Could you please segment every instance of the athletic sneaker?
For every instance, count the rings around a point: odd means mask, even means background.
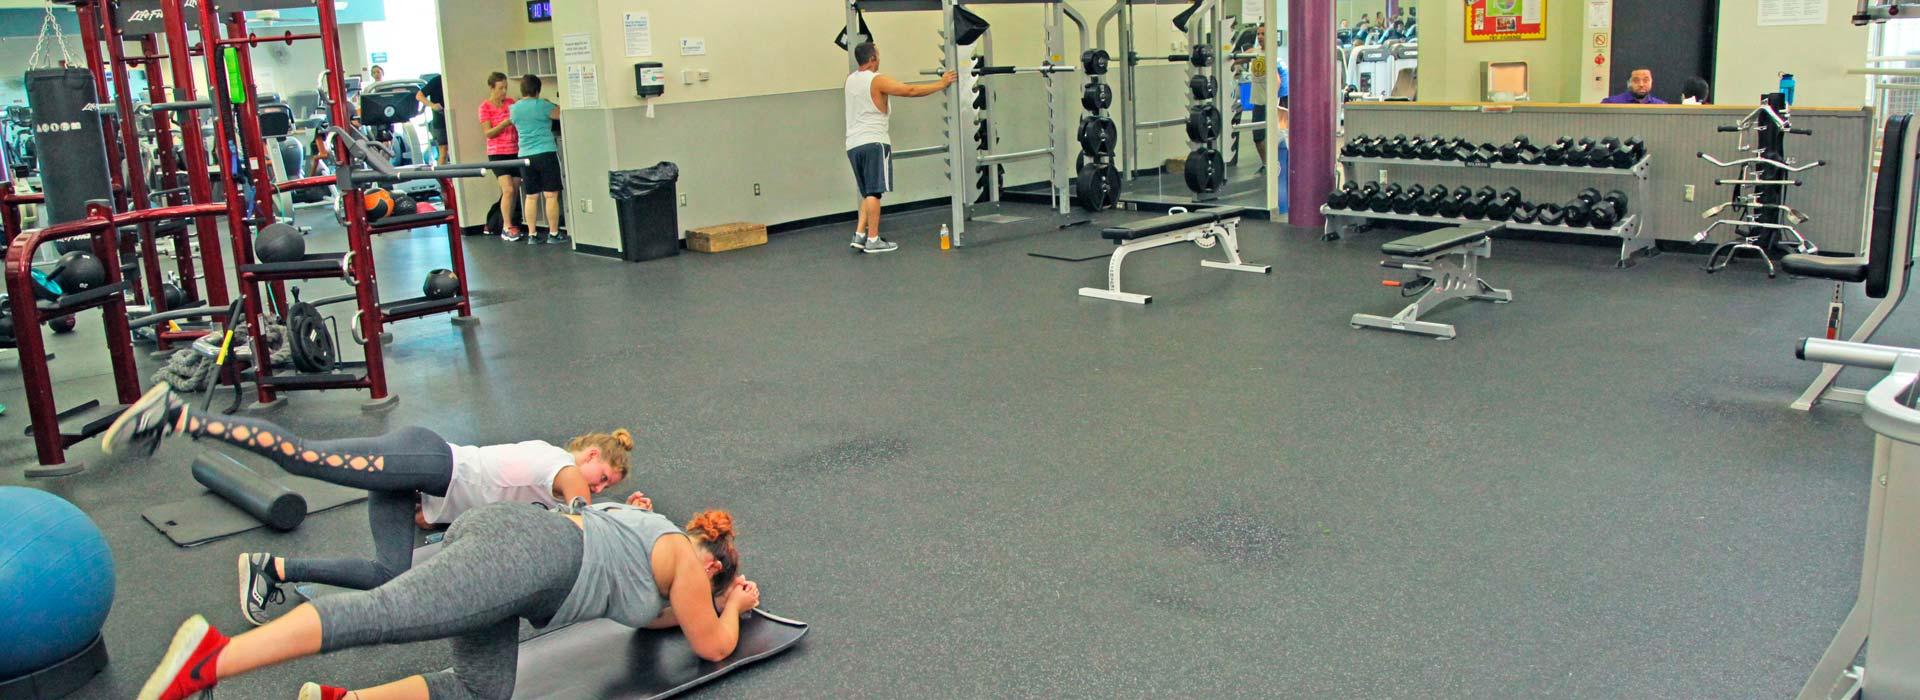
[[[850,245],[851,248],[857,251],[864,249],[866,237],[864,233],[856,231],[853,235]]]
[[[517,242],[526,236],[520,232],[513,229],[509,229],[501,235],[501,239],[508,242]]]
[[[215,675],[217,667],[216,659],[230,640],[210,626],[203,616],[194,615],[179,627],[159,665],[143,686],[136,700],[185,700],[214,687],[218,681]]]
[[[244,618],[253,625],[263,625],[268,621],[267,614],[267,605],[284,602],[285,596],[273,571],[274,556],[267,553],[242,553],[238,558],[239,597]]]
[[[557,232],[550,235],[547,241],[550,244],[566,244],[571,238],[564,232]]]
[[[890,252],[898,249],[898,245],[882,238],[871,238],[866,241],[862,252],[870,254]]]
[[[349,694],[349,689],[321,685],[317,683],[307,682],[301,687],[298,700],[341,700]]]
[[[528,235],[528,243],[531,245],[539,245],[545,242],[547,235],[536,231]]]
[[[144,457],[153,455],[161,439],[177,431],[180,417],[187,404],[173,394],[169,384],[160,382],[124,411],[105,432],[102,442],[102,451],[109,455],[128,448]]]

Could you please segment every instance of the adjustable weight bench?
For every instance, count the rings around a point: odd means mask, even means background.
[[[1920,131],[1912,128],[1913,114],[1890,116],[1885,125],[1881,164],[1874,186],[1870,225],[1864,257],[1839,257],[1791,253],[1780,260],[1782,268],[1792,275],[1835,281],[1837,301],[1840,297],[1839,284],[1862,284],[1866,296],[1879,302],[1847,341],[1866,344],[1905,296],[1914,255],[1914,208],[1916,145]],[[1809,387],[1790,406],[1797,410],[1808,410],[1820,400],[1864,404],[1865,390],[1834,386],[1843,365],[1828,363]],[[1829,313],[1829,337],[1838,336],[1842,316],[1838,301]]]
[[[1415,272],[1419,276],[1413,281],[1386,280],[1383,285],[1401,288],[1404,297],[1409,292],[1421,292],[1421,296],[1392,317],[1364,314],[1354,314],[1349,322],[1356,328],[1368,327],[1430,335],[1440,339],[1451,339],[1457,336],[1454,325],[1420,321],[1419,316],[1449,299],[1462,298],[1507,303],[1513,299],[1510,291],[1494,288],[1479,277],[1477,260],[1491,256],[1491,233],[1505,226],[1501,225],[1489,228],[1450,227],[1392,241],[1381,245],[1381,252],[1390,258],[1381,262],[1381,267]]]
[[[1105,228],[1101,235],[1120,247],[1111,255],[1108,273],[1108,286],[1104,288],[1082,287],[1078,295],[1145,305],[1153,300],[1151,295],[1124,292],[1121,288],[1121,275],[1123,262],[1129,253],[1190,241],[1203,249],[1213,247],[1219,242],[1228,259],[1224,261],[1201,260],[1202,267],[1269,274],[1271,266],[1246,264],[1240,256],[1237,241],[1237,227],[1243,207],[1219,207],[1190,212],[1176,206],[1165,216]]]

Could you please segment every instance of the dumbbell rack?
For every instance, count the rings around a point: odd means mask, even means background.
[[[1640,212],[1631,213],[1611,229],[1476,219],[1336,209],[1322,205],[1320,212],[1327,218],[1323,240],[1337,240],[1344,233],[1370,229],[1369,220],[1383,220],[1456,225],[1501,224],[1508,229],[1572,234],[1613,236],[1622,239],[1617,268],[1631,267],[1638,257],[1657,255],[1656,239],[1646,229]],[[1608,177],[1632,177],[1635,181],[1634,201],[1638,207],[1652,201],[1650,183],[1651,153],[1628,168],[1600,168],[1584,166],[1490,163],[1351,156],[1339,157],[1345,182],[1361,181],[1357,171],[1364,165],[1408,166],[1452,169],[1543,172]]]

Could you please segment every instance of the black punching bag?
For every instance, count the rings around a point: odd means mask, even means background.
[[[112,194],[102,126],[97,113],[84,110],[85,106],[95,102],[91,72],[81,68],[50,68],[26,71],[25,82],[34,122],[34,138],[39,160],[41,186],[45,196],[41,226],[84,219],[88,200],[111,200]]]

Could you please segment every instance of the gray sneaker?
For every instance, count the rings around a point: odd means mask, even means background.
[[[857,231],[853,235],[849,247],[857,251],[864,249],[866,239],[865,234]]]
[[[248,622],[256,626],[262,625],[269,621],[267,613],[269,604],[284,602],[285,596],[272,574],[273,556],[267,553],[243,553],[238,556],[238,569],[239,591],[243,616]]]
[[[122,451],[131,451],[142,457],[152,456],[162,438],[174,433],[181,413],[187,405],[174,395],[166,382],[159,382],[138,400],[121,413],[105,432],[102,441],[102,451],[109,455]]]
[[[898,245],[882,238],[873,238],[867,240],[864,245],[863,252],[868,254],[872,254],[890,252],[898,249]]]

